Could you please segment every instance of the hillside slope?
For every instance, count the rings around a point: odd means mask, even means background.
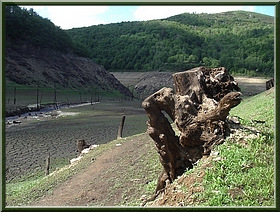
[[[131,90],[133,91],[133,95],[139,98],[139,99],[143,99],[155,92],[159,90],[163,87],[168,87],[173,88],[173,84],[172,73],[168,72],[111,72],[119,81]]]
[[[168,18],[159,20],[132,22],[126,22],[71,29],[66,31],[70,37],[86,46],[90,56],[95,62],[103,65],[108,71],[168,71],[175,72],[187,70],[199,66],[204,66],[213,67],[224,66],[231,72],[236,72],[247,75],[258,75],[262,74],[273,75],[274,45],[274,19],[273,17],[251,12],[239,11],[234,11],[225,13],[209,14],[193,14],[185,13]]]
[[[5,63],[5,77],[14,82],[27,85],[35,85],[40,81],[40,86],[52,87],[55,83],[57,87],[68,88],[77,88],[87,90],[95,89],[108,90],[116,90],[124,95],[131,96],[130,91],[123,85],[111,74],[101,66],[96,64],[91,59],[80,57],[70,53],[66,54],[50,49],[43,49],[32,46],[22,45],[24,46],[19,46],[17,50],[10,48],[6,48]]]
[[[95,63],[87,57],[86,48],[78,42],[74,41],[61,29],[53,24],[50,20],[42,18],[31,9],[27,10],[14,5],[10,6],[8,4],[5,8],[5,76],[7,80],[20,84],[37,86],[38,82],[41,86],[63,88],[74,88],[84,90],[98,89],[108,91],[117,91],[127,96],[131,96],[130,91],[124,86],[113,76],[101,66]]]

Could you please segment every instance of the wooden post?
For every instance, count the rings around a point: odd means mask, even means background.
[[[48,153],[48,155],[46,157],[46,165],[45,174],[46,176],[49,175],[50,161],[50,153]]]
[[[57,94],[56,89],[56,85],[54,82],[54,109],[55,109],[59,108],[57,106]]]
[[[14,106],[16,103],[16,87],[14,87]]]
[[[271,80],[266,81],[266,90],[268,90],[273,87],[274,87],[274,78],[269,79]]]
[[[66,97],[68,107],[70,107],[70,105],[68,97]]]
[[[83,139],[78,139],[76,142],[78,150],[78,155],[79,157],[81,153],[84,148],[85,144],[85,140]]]
[[[82,101],[81,92],[79,92],[80,100],[81,105],[82,103]]]
[[[38,80],[36,92],[37,102],[37,110],[39,110],[39,80]]]
[[[40,103],[39,102],[40,106],[42,103],[43,93],[43,89],[41,92]]]
[[[123,128],[125,120],[125,115],[123,115],[120,125],[118,130],[117,139],[123,138],[122,137]]]

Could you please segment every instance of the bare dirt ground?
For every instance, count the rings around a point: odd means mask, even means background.
[[[128,173],[129,167],[142,165],[138,161],[148,152],[152,150],[156,152],[153,148],[153,142],[149,139],[147,135],[140,134],[129,139],[122,143],[122,145],[116,145],[116,147],[110,150],[106,151],[92,162],[90,164],[83,172],[75,175],[70,179],[58,186],[51,194],[44,197],[31,206],[111,206],[120,206],[122,205],[131,198],[135,198],[133,195],[138,192],[133,191],[135,184],[143,184],[143,186],[151,180],[148,173]],[[123,182],[117,182],[116,179],[123,179]],[[129,178],[129,174],[133,174],[134,178]],[[123,184],[119,187],[115,186],[120,183]],[[142,194],[139,191],[139,200]]]
[[[122,115],[126,113],[126,120],[123,135],[130,136],[139,133],[144,132],[146,127],[146,115],[142,108],[125,105],[129,103],[122,103],[122,108],[114,103],[108,102],[82,107],[81,110],[87,110],[86,114],[80,114],[80,108],[67,109],[63,112],[55,111],[60,114],[53,116],[46,116],[43,114],[36,116],[21,117],[15,120],[22,122],[18,124],[11,123],[6,125],[5,133],[6,171],[6,178],[7,182],[20,179],[23,176],[27,174],[33,175],[39,173],[40,175],[44,173],[45,161],[46,154],[50,153],[51,159],[51,172],[62,166],[69,164],[69,160],[77,156],[76,139],[83,139],[90,144],[101,144],[106,143],[115,139]],[[134,119],[139,119],[137,124]],[[82,109],[87,107],[89,109]]]
[[[203,192],[204,188],[202,185],[204,174],[205,176],[205,171],[206,169],[211,167],[211,161],[216,158],[218,157],[211,155],[209,157],[205,156],[200,160],[201,165],[198,170],[195,167],[194,172],[193,172],[187,175],[185,174],[180,177],[172,184],[168,186],[164,192],[159,195],[155,201],[151,202],[148,203],[147,206],[194,206],[198,204],[197,200],[196,199],[196,194],[199,194]],[[182,187],[186,188],[183,192]]]

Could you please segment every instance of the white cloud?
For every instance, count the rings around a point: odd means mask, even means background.
[[[143,21],[148,20],[165,18],[170,16],[185,12],[185,7],[181,6],[140,6],[139,8],[135,10],[133,14],[136,20]]]
[[[48,7],[48,10],[50,14],[50,18],[54,23],[64,29],[69,29],[75,27],[80,27],[89,26],[97,24],[98,24],[103,20],[97,20],[99,19],[95,16],[102,13],[103,13],[110,8],[107,6],[56,6],[52,7]]]
[[[130,8],[130,10],[127,10],[127,6],[123,7],[119,6],[99,6],[95,5],[85,6],[86,5],[81,6],[77,5],[73,6],[67,5],[62,6],[56,5],[51,6],[23,6],[28,9],[32,8],[42,17],[50,19],[55,25],[59,26],[63,29],[68,29],[80,27],[85,27],[94,25],[111,23],[123,20],[127,21],[132,20],[142,21],[165,18],[186,12],[193,13],[216,13],[237,10],[255,11],[259,7],[255,6],[210,6],[186,6],[188,5],[180,6],[176,5],[162,6],[142,6]]]
[[[32,8],[39,14],[43,17],[50,19],[56,26],[60,26],[63,29],[70,29],[76,27],[82,27],[105,23],[103,20],[98,19],[97,15],[98,15],[105,12],[109,9],[109,6],[61,6],[55,5],[57,6],[30,6],[25,8]]]
[[[220,6],[216,5],[210,6],[175,6],[170,5],[166,6],[141,6],[137,9],[135,10],[133,14],[136,20],[142,21],[147,20],[160,19],[169,17],[175,15],[187,12],[190,13],[216,13],[230,11],[239,10],[254,11],[254,6]]]

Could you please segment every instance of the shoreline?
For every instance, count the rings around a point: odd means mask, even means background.
[[[66,103],[58,105],[57,108],[53,105],[55,104],[42,104],[39,106],[39,110],[36,105],[37,104],[34,104],[26,106],[20,106],[14,110],[8,111],[6,109],[6,114],[5,118],[6,122],[10,120],[14,120],[19,118],[23,116],[23,117],[32,116],[37,116],[38,113],[42,115],[43,114],[51,112],[55,110],[66,108],[81,107],[81,106],[92,105],[99,103],[101,102],[81,102],[83,103],[78,103],[66,104]]]

